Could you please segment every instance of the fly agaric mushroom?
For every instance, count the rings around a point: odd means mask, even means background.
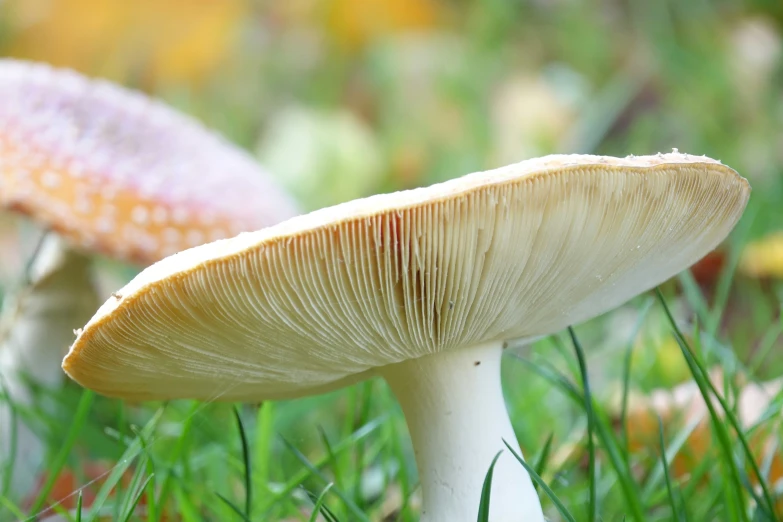
[[[748,182],[731,169],[712,159],[674,153],[642,157],[548,156],[414,190],[370,197],[305,214],[269,228],[183,251],[150,266],[101,307],[77,337],[62,365],[68,375],[82,385],[108,396],[137,400],[182,398],[236,400],[293,398],[328,391],[377,375],[385,379],[400,402],[410,430],[421,479],[425,522],[471,521],[477,512],[483,480],[493,457],[515,439],[502,396],[499,368],[505,340],[538,338],[606,312],[685,269],[723,240],[739,219],[750,196]],[[490,520],[543,522],[539,499],[524,468],[506,450],[495,466]]]
[[[28,401],[18,376],[27,373],[38,383],[51,386],[62,381],[61,360],[73,338],[73,329],[85,323],[99,303],[91,278],[88,253],[95,253],[144,266],[185,248],[267,226],[298,214],[293,202],[246,153],[240,151],[193,120],[145,96],[102,81],[92,81],[72,71],[55,69],[41,64],[5,59],[0,60],[0,206],[24,214],[50,231],[34,263],[29,284],[5,304],[4,328],[0,340],[0,368],[11,396],[18,401]],[[0,407],[0,461],[8,452],[9,409]],[[18,471],[31,468],[26,456],[39,459],[34,449],[16,456]],[[14,476],[14,485],[24,483],[20,476]]]

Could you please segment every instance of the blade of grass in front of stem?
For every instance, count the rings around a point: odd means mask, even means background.
[[[484,479],[480,500],[477,522],[489,522],[490,505],[491,495],[492,480],[495,466],[502,452],[501,449],[492,460]]]
[[[326,484],[330,483],[320,470],[303,454],[291,443],[286,438],[281,438],[283,443],[288,449],[313,475],[317,477]],[[369,522],[369,520],[359,507],[344,493],[337,488],[331,488],[334,493],[343,503],[357,520],[364,522]]]
[[[83,427],[87,423],[87,418],[95,396],[94,392],[84,389],[82,394],[69,429],[60,448],[48,470],[49,474],[36,499],[33,503],[30,510],[31,515],[36,516],[39,514],[53,488],[60,473],[65,465],[73,447]]]
[[[236,406],[233,407],[234,413],[240,437],[243,457],[244,467],[245,493],[245,513],[247,518],[250,519],[252,510],[252,470],[250,458],[250,452],[246,434],[239,410]]]
[[[504,444],[520,464],[529,474],[534,483],[538,485],[551,500],[566,522],[577,522],[573,516],[568,510],[560,499],[548,485],[535,471],[513,448],[506,440],[502,440]]]
[[[567,327],[577,358],[584,391],[584,406],[587,417],[587,433],[589,486],[589,501],[588,522],[595,522],[597,515],[598,508],[597,503],[597,481],[595,461],[595,448],[593,436],[595,419],[594,418],[592,406],[592,398],[584,352],[578,339],[572,327]]]

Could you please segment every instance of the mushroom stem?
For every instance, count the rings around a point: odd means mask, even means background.
[[[544,522],[540,501],[529,476],[505,446],[503,440],[514,446],[517,440],[507,413],[500,383],[500,366],[503,343],[491,343],[427,356],[380,368],[380,374],[386,379],[401,405],[410,431],[423,493],[422,522],[459,522],[476,520],[483,482],[494,456],[503,449],[494,470],[489,517],[492,522]]]
[[[50,232],[44,240],[30,268],[29,280],[27,285],[5,297],[0,322],[0,374],[5,391],[14,405],[46,411],[53,408],[55,404],[43,404],[35,398],[27,382],[49,388],[59,386],[65,378],[60,366],[62,358],[74,336],[74,329],[88,320],[98,303],[98,296],[91,278],[91,265],[87,257],[69,248],[63,239]],[[25,494],[31,488],[37,469],[44,457],[43,444],[33,428],[17,414],[15,434],[16,442],[11,484],[13,494]],[[11,458],[12,444],[12,410],[8,401],[0,398],[0,463],[6,462]]]

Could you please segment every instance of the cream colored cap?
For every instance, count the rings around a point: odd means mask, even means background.
[[[599,315],[677,274],[718,245],[739,219],[751,193],[747,181],[731,169],[713,160],[676,153],[644,157],[550,156],[463,177],[430,187],[361,199],[296,217],[273,227],[184,251],[149,267],[103,305],[78,336],[62,366],[79,383],[103,394],[137,400],[184,398],[234,400],[289,398],[328,390],[372,376],[374,368],[433,353],[505,339],[534,338]]]
[[[249,156],[190,118],[136,92],[103,81],[90,80],[74,71],[3,58],[0,62],[0,205],[23,213],[72,241],[73,246],[146,265],[180,250],[277,223],[298,213],[293,202]]]

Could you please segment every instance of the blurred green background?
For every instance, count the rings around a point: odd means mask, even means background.
[[[783,270],[783,226],[783,3],[779,0],[282,0],[1,0],[0,5],[0,55],[48,62],[141,89],[196,117],[250,151],[309,210],[376,193],[416,187],[550,153],[649,154],[673,149],[722,160],[748,178],[754,190],[747,212],[727,244],[663,288],[681,326],[689,332],[702,328],[701,353],[705,364],[765,381],[783,375],[780,314]],[[316,494],[331,480],[340,492],[326,502],[341,520],[359,520],[351,504],[373,520],[416,520],[416,476],[404,424],[384,383],[374,381],[322,397],[241,409],[253,447],[257,520],[308,520],[311,502],[300,487]],[[168,475],[167,506],[185,520],[239,520],[215,494],[236,500],[243,496],[242,460],[231,408],[217,403],[197,405],[184,401],[168,405],[149,438],[148,465],[159,469],[149,491],[159,491]],[[570,443],[583,439],[584,411],[539,374],[542,367],[573,371],[574,360],[563,336],[522,347],[504,366],[504,387],[522,447],[528,457],[540,453],[550,435],[556,461],[547,477],[580,519],[586,494],[582,449]],[[615,312],[578,327],[596,394],[609,405],[621,379],[627,346],[632,346],[631,387],[645,393],[689,381],[690,374],[660,309],[644,295]],[[133,426],[145,425],[158,405],[123,405],[100,399],[92,407],[52,498],[59,499],[99,476],[103,477],[84,491],[98,490],[134,436]],[[0,229],[0,276],[6,285],[20,276],[29,244],[27,225],[5,214]],[[73,385],[56,397],[62,405],[60,417],[40,419],[54,454],[82,393]],[[629,510],[607,463],[600,484],[604,520],[620,520]],[[670,520],[661,490],[652,488],[642,500],[650,520]],[[651,473],[647,446],[625,455],[640,481]],[[110,292],[132,276],[133,269],[105,263],[105,285]],[[714,484],[707,480],[706,491],[687,500],[711,505]],[[0,505],[0,520],[13,520],[21,506]],[[302,459],[319,463],[322,476],[309,472]],[[726,520],[719,510],[697,520]],[[770,415],[776,439],[780,439],[778,416]],[[108,501],[107,516],[120,503]],[[74,494],[61,505],[74,506]]]

